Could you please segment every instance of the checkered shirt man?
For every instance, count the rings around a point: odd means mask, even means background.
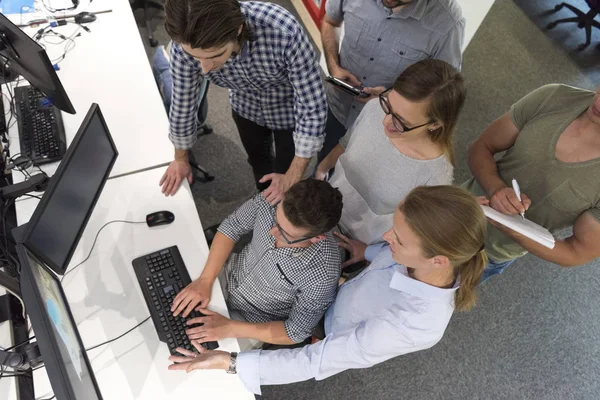
[[[326,238],[306,248],[275,247],[275,238],[269,233],[274,224],[275,207],[269,204],[262,195],[258,194],[248,201],[223,221],[218,230],[236,243],[245,234],[253,232],[252,241],[238,254],[232,254],[226,266],[227,286],[227,304],[231,313],[238,314],[248,322],[259,323],[283,320],[288,338],[299,343],[308,337],[334,299],[337,290],[341,261],[337,244],[331,232],[326,233]]]
[[[229,89],[229,98],[233,110],[242,117],[273,130],[294,130],[295,155],[304,158],[310,158],[321,149],[324,138],[324,128],[327,112],[327,104],[314,50],[298,21],[285,9],[272,3],[254,2],[241,2],[240,6],[251,34],[251,39],[244,44],[239,54],[233,56],[219,69],[203,74],[199,63],[182,49],[180,44],[174,42],[171,51],[171,71],[173,79],[173,94],[169,117],[170,125],[169,137],[176,149],[190,149],[195,141],[197,107],[200,93],[198,88],[203,79],[207,79],[217,85]]]

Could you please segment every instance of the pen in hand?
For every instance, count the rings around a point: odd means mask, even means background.
[[[517,181],[513,177],[512,182],[512,186],[517,198],[522,205],[522,200],[521,195],[520,188]],[[525,219],[524,216],[524,212],[521,212],[520,214],[523,219]]]

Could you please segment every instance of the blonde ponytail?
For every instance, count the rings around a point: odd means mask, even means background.
[[[460,277],[460,285],[455,295],[455,306],[458,311],[468,311],[476,304],[476,293],[475,288],[480,283],[483,272],[487,263],[487,256],[484,250],[482,249],[475,254],[471,259],[457,268],[456,267],[457,272]]]

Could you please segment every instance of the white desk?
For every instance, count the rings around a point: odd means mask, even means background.
[[[73,115],[62,112],[67,142],[71,142],[90,106],[94,102],[99,104],[120,154],[111,174],[116,176],[168,163],[173,160],[173,146],[168,138],[168,119],[157,87],[128,0],[95,0],[92,4],[90,11],[112,9],[111,13],[97,15],[97,21],[86,25],[92,32],[88,33],[74,24],[52,29],[68,37],[78,30],[82,35],[75,39],[75,47],[67,53],[66,58],[59,64],[60,69],[57,73],[77,112]],[[20,152],[17,124],[9,131],[11,156]],[[63,54],[65,44],[51,45],[43,41],[50,59],[55,59]],[[59,162],[41,167],[51,177]],[[13,176],[15,183],[23,180],[23,175],[17,172]],[[32,37],[39,27],[23,29]],[[9,109],[5,100],[5,110]],[[56,42],[56,38],[47,39]]]
[[[150,228],[145,223],[135,225],[120,223],[110,224],[100,233],[90,259],[64,279],[63,286],[85,347],[89,347],[118,336],[150,315],[130,262],[135,258],[166,247],[177,245],[192,279],[200,275],[207,257],[208,249],[194,202],[186,181],[174,197],[165,197],[160,191],[158,180],[166,168],[158,168],[109,180],[106,184],[73,257],[70,265],[74,266],[85,258],[99,229],[107,222],[114,220],[143,221],[148,213],[167,209],[175,214],[175,221],[168,225]],[[166,344],[159,342],[153,323],[149,321],[117,341],[89,352],[89,357],[104,399],[136,399],[151,400],[158,399],[254,399],[253,395],[246,391],[237,377],[221,371],[202,371],[189,374],[167,370],[169,353]],[[53,393],[44,368],[34,372],[35,396],[46,398]],[[229,316],[218,281],[213,288],[210,309]],[[20,224],[29,220],[38,200],[23,201],[18,217]],[[235,338],[219,341],[221,350],[240,351]]]

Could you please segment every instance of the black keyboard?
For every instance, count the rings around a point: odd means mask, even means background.
[[[67,149],[64,128],[60,112],[43,93],[31,86],[20,86],[15,88],[15,106],[17,114],[21,154],[27,156],[37,165],[61,160]]]
[[[193,311],[185,318],[180,315],[174,318],[170,310],[175,295],[192,281],[190,277],[176,245],[138,258],[132,261],[135,272],[160,340],[168,345],[171,354],[176,354],[175,348],[181,347],[191,351],[195,351],[185,332],[190,327],[186,325],[186,321],[193,318],[203,316],[201,312]],[[206,342],[201,345],[205,348],[211,350],[218,348],[218,342]]]

